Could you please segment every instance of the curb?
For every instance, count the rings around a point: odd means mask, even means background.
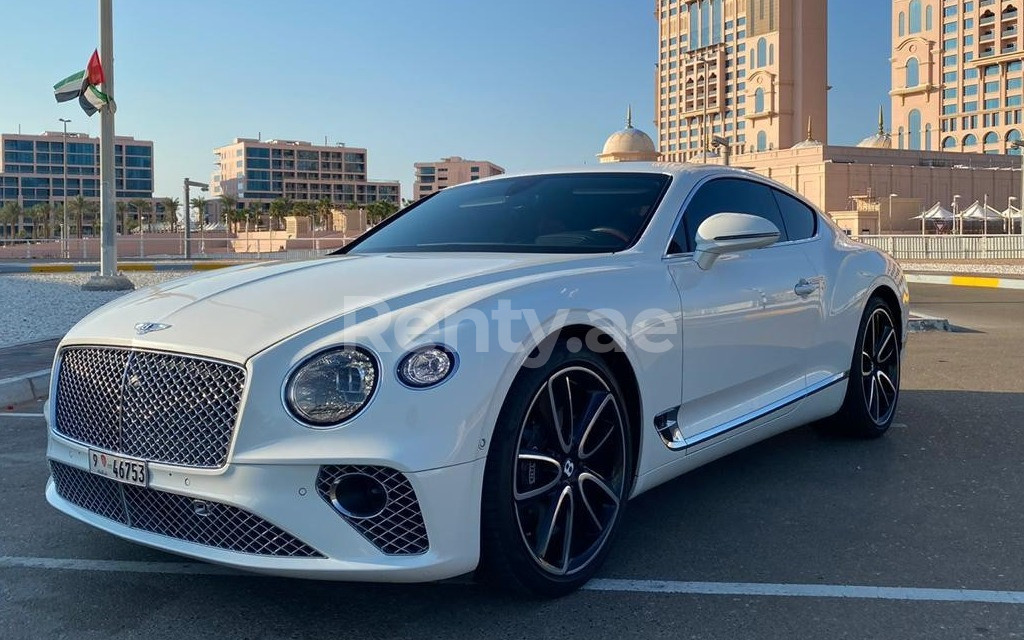
[[[44,398],[49,392],[51,369],[44,369],[33,372],[0,380],[0,406],[7,406]]]
[[[944,274],[933,274],[911,273],[905,275],[906,280],[911,283],[948,285],[955,286],[983,288],[1011,289],[1024,290],[1024,279],[1000,277],[990,277]]]
[[[220,269],[247,263],[210,262],[186,264],[168,263],[130,263],[118,263],[118,271],[125,272],[154,271],[204,271]],[[97,264],[62,264],[34,265],[0,264],[0,274],[41,273],[63,273],[80,272],[95,273],[98,269]]]
[[[914,314],[908,321],[908,332],[941,331],[949,332],[953,331],[948,319],[917,314]]]

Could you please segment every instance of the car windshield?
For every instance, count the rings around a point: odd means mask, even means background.
[[[616,252],[628,248],[637,240],[657,206],[670,181],[667,175],[634,173],[577,173],[544,175],[495,179],[439,192],[376,228],[341,252],[349,253],[414,252],[502,252],[581,253]]]

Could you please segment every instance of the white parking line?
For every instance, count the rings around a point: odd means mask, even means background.
[[[44,418],[43,414],[30,413],[10,412],[0,412],[0,417],[30,418]]]
[[[843,585],[745,583],[689,582],[610,579],[593,579],[585,586],[585,590],[600,591],[672,594],[792,597],[839,598],[926,601],[969,603],[1024,604],[1024,591],[1010,591],[857,586]]]
[[[611,579],[593,579],[582,588],[587,591],[621,593],[635,593],[681,595],[705,595],[861,599],[963,603],[1024,604],[1024,591],[1007,591],[863,586],[849,585],[697,582]],[[259,574],[250,574],[211,564],[187,562],[156,562],[8,556],[0,556],[0,569],[18,568],[27,569],[141,573],[183,575],[240,576],[260,577]],[[466,583],[462,579],[450,582]]]

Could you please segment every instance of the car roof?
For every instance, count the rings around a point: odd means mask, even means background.
[[[620,174],[624,173],[647,174],[655,173],[680,178],[679,182],[685,182],[691,184],[711,175],[724,176],[728,175],[750,177],[757,175],[746,170],[714,164],[705,164],[662,162],[616,162],[590,165],[579,165],[510,173],[493,176],[466,184],[477,184],[481,182],[528,176],[563,174],[611,173]],[[463,185],[453,185],[453,189]]]

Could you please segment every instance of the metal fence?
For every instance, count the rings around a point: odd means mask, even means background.
[[[860,241],[884,250],[897,259],[904,260],[982,260],[1005,259],[1024,259],[1024,235],[894,235],[890,236],[859,236]]]
[[[300,259],[324,255],[349,243],[351,238],[335,236],[312,238],[286,238],[283,233],[278,237],[246,237],[245,233],[236,237],[220,234],[192,237],[189,242],[191,258],[202,260],[235,260]],[[100,238],[69,239],[66,252],[59,239],[0,239],[0,260],[97,261],[100,256]],[[116,237],[118,259],[175,260],[185,256],[185,242],[179,233],[146,233]]]

